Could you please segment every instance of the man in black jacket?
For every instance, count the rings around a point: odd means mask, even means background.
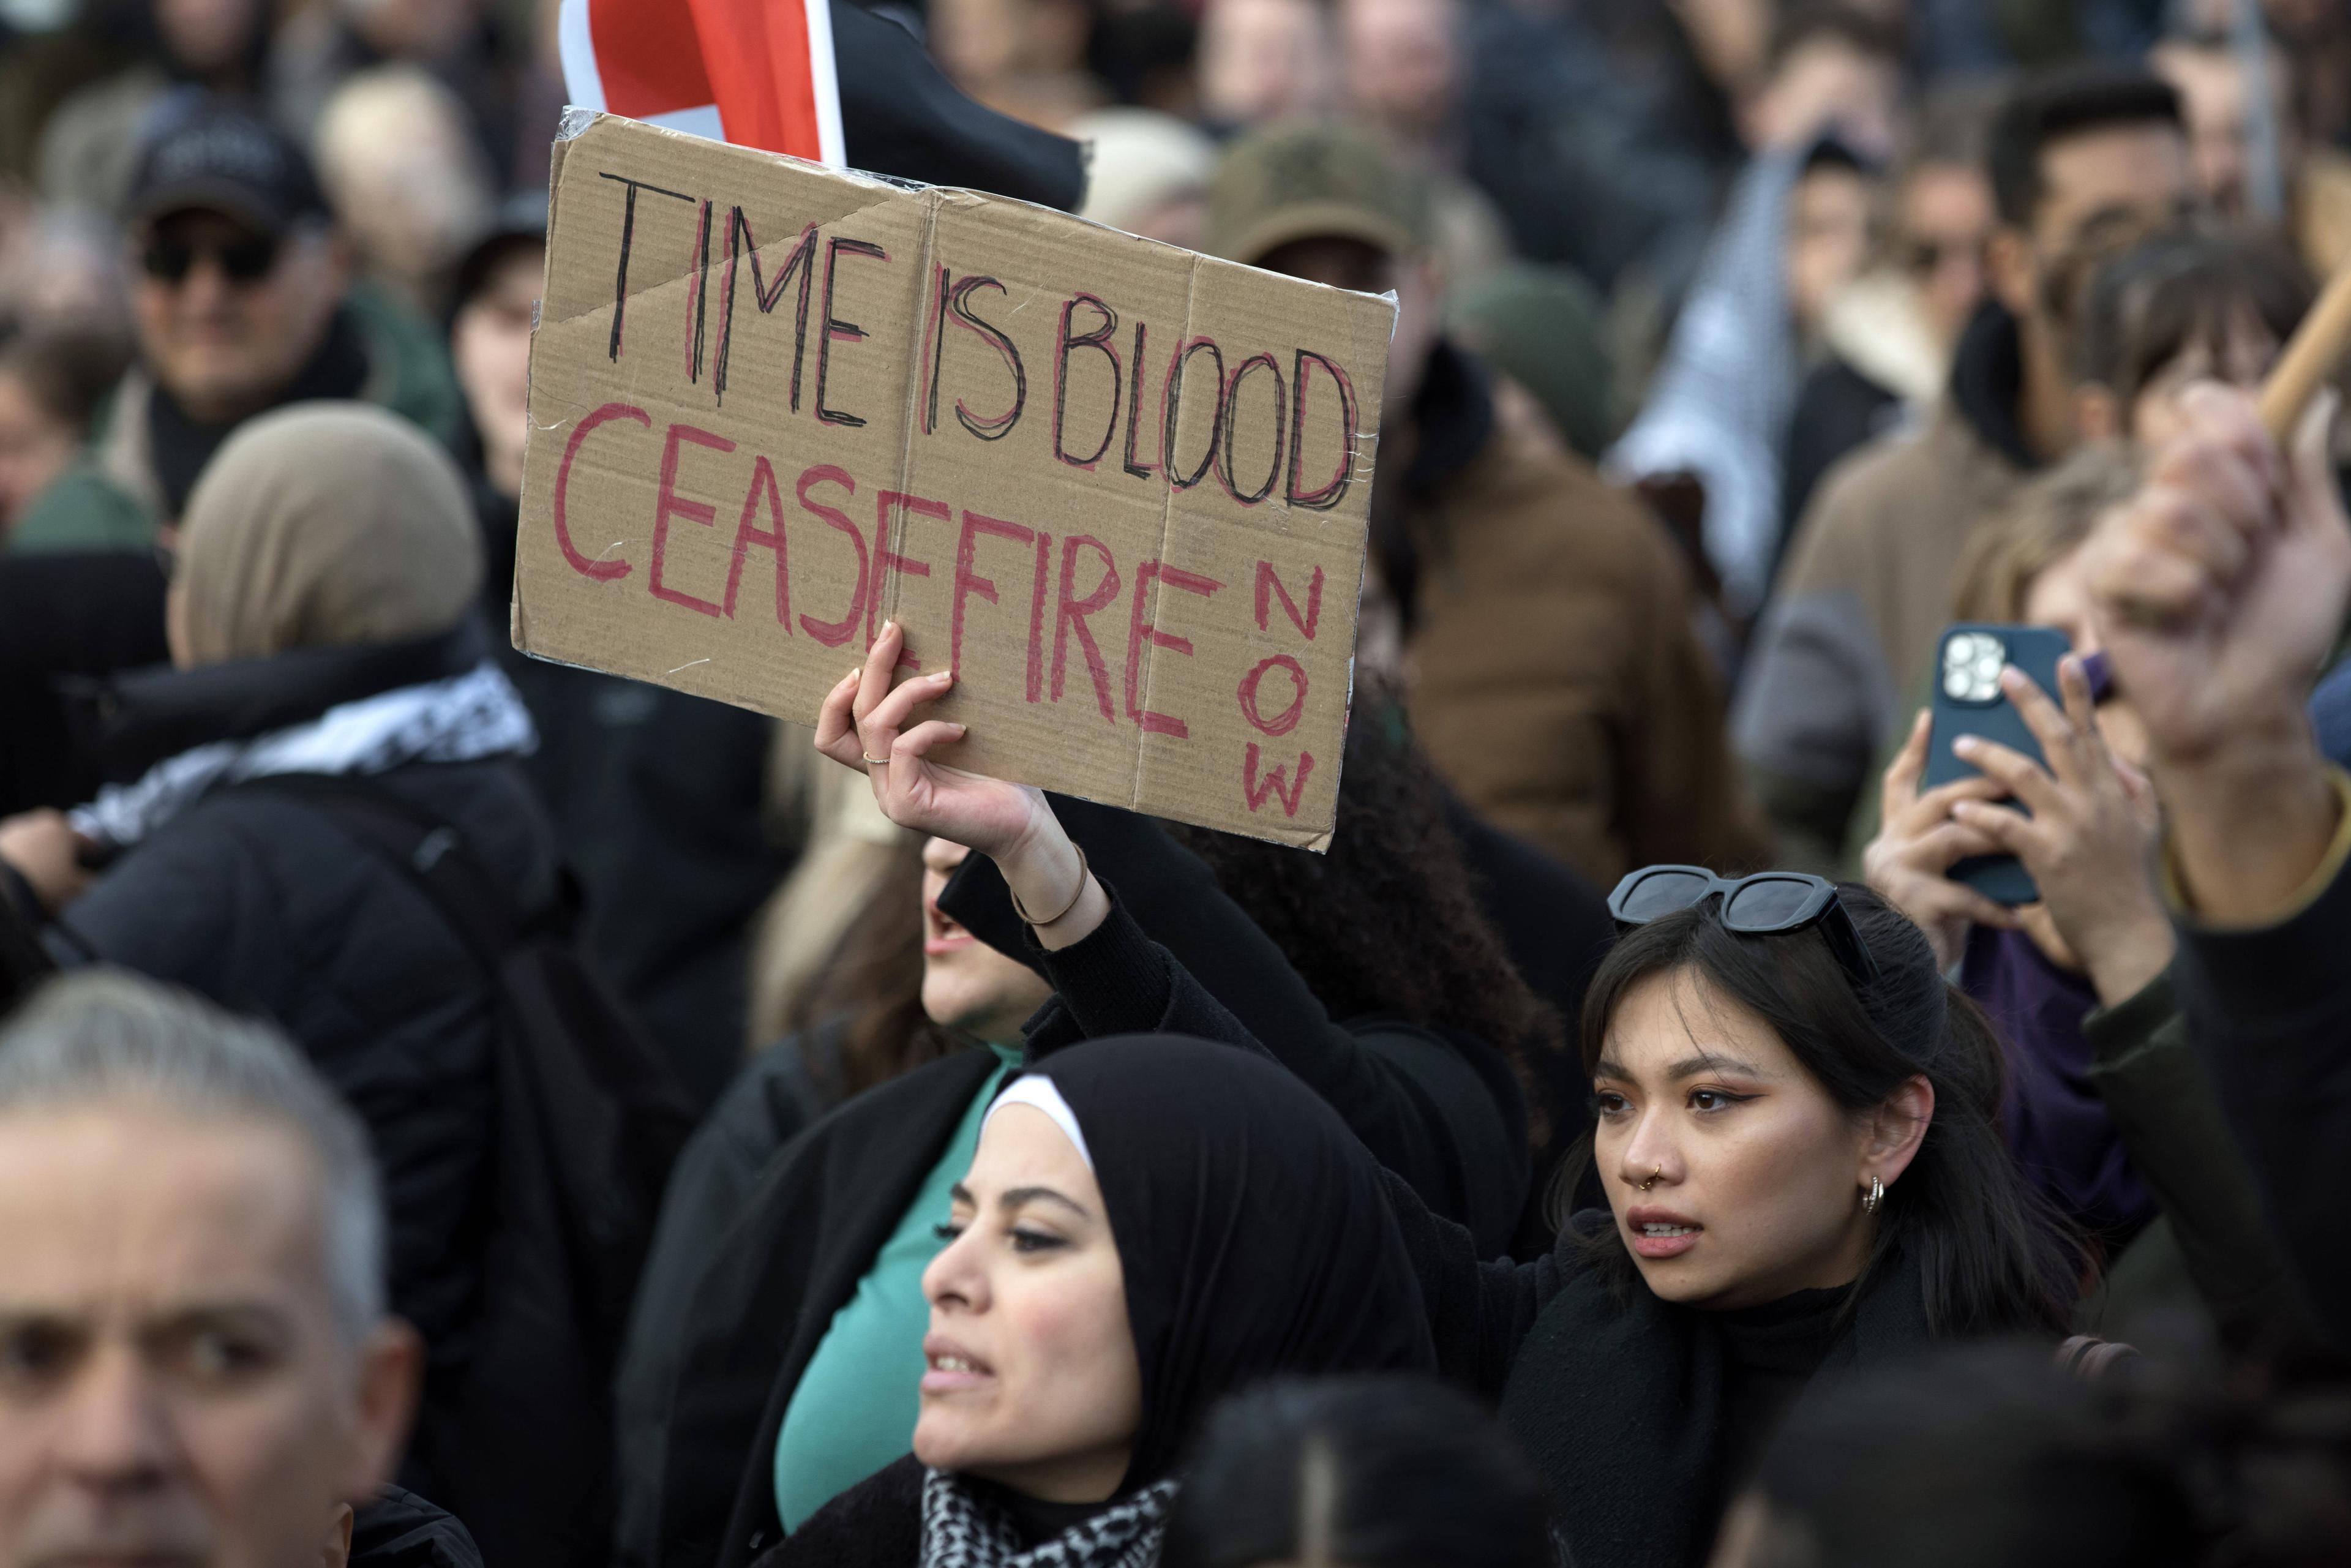
[[[2351,593],[2351,530],[2326,455],[2334,395],[2303,423],[2289,460],[2269,439],[2250,395],[2212,387],[2189,394],[2189,434],[2160,455],[2140,497],[2109,520],[2092,544],[2092,582],[2116,683],[2130,697],[2148,733],[2151,772],[2167,810],[2166,875],[2181,940],[2174,983],[2276,1229],[2324,1326],[2351,1340],[2351,779],[2321,757],[2304,707],[2313,675],[2336,639]]]
[[[280,1034],[152,983],[110,973],[57,981],[0,1039],[0,1563],[167,1561],[308,1568],[353,1553],[354,1506],[366,1510],[398,1460],[423,1360],[415,1331],[386,1315],[381,1197],[361,1126]],[[376,1524],[417,1544],[448,1537],[445,1517],[402,1496]],[[445,1546],[405,1561],[463,1564]]]

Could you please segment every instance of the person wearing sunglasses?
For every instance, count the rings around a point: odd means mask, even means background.
[[[232,432],[255,415],[298,400],[355,399],[383,403],[445,440],[454,435],[461,402],[444,350],[430,329],[352,277],[350,257],[301,149],[271,124],[200,94],[162,105],[137,164],[128,208],[127,241],[138,362],[114,389],[94,458],[110,506],[100,509],[86,487],[61,495],[51,515],[27,518],[55,548],[119,549],[120,528],[98,528],[127,502],[160,529],[173,527],[202,469]]]
[[[1982,1010],[1947,982],[1926,936],[1871,890],[1785,872],[1727,881],[1703,867],[1656,864],[1624,877],[1610,901],[1621,935],[1590,982],[1579,1038],[1594,1093],[1593,1166],[1607,1207],[1577,1214],[1535,1261],[1486,1261],[1470,1230],[1440,1217],[1392,1170],[1386,1190],[1417,1275],[1443,1374],[1489,1397],[1544,1479],[1574,1562],[1661,1568],[1701,1560],[1724,1501],[1752,1471],[1781,1416],[1814,1379],[1895,1364],[1941,1340],[2063,1332],[2078,1288],[2078,1250],[2029,1194],[2001,1138],[2001,1049]],[[1050,1007],[1095,1034],[1173,1029],[1297,1061],[1297,1040],[1259,1039],[1210,996],[1220,976],[1197,977],[1141,931],[1035,791],[930,760],[963,727],[923,716],[952,682],[943,674],[897,680],[895,626],[828,699],[816,735],[820,751],[868,774],[883,811],[903,825],[964,843],[996,862],[1058,995]],[[1238,927],[1201,960],[1259,975],[1282,967]],[[1061,1024],[1032,1030],[1031,1051]]]

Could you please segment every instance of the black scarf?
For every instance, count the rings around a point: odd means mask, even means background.
[[[1119,1500],[1170,1476],[1185,1442],[1216,1400],[1267,1376],[1434,1368],[1434,1354],[1413,1269],[1389,1210],[1378,1166],[1328,1105],[1272,1061],[1226,1045],[1165,1036],[1127,1036],[1089,1042],[1058,1052],[1030,1071],[1052,1080],[1083,1131],[1123,1270],[1125,1295],[1144,1391],[1142,1419]]]
[[[246,420],[269,409],[318,399],[349,400],[360,396],[371,371],[365,342],[347,307],[337,309],[319,347],[288,384],[265,406],[235,419],[215,423],[199,421],[185,413],[160,382],[154,385],[147,412],[152,467],[172,517],[180,516],[203,469],[216,451]]]
[[[1579,1568],[1681,1568],[1704,1562],[1732,1480],[1734,1423],[1726,1419],[1726,1393],[1734,1376],[1729,1342],[1715,1314],[1666,1303],[1635,1279],[1620,1290],[1606,1268],[1580,1267],[1539,1317],[1517,1353],[1500,1405],[1501,1419],[1547,1480],[1562,1533]],[[1916,1354],[1928,1343],[1923,1285],[1917,1265],[1898,1257],[1869,1284],[1829,1340],[1814,1383]],[[1573,1228],[1586,1239],[1614,1224],[1604,1212],[1577,1215]]]
[[[1953,407],[1977,436],[2022,472],[2032,472],[2043,465],[2024,441],[2021,413],[2023,366],[2020,323],[1998,300],[1987,298],[1970,319],[1955,350],[1949,385]]]

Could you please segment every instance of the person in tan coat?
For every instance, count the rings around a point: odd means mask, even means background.
[[[1390,360],[1359,659],[1402,674],[1411,724],[1447,782],[1479,815],[1547,849],[1605,888],[1634,865],[1691,862],[1728,871],[1760,864],[1766,842],[1740,794],[1725,737],[1720,686],[1694,631],[1688,575],[1674,544],[1640,503],[1535,428],[1498,417],[1487,369],[1439,335],[1426,192],[1372,141],[1335,126],[1297,125],[1259,132],[1234,144],[1211,191],[1208,248],[1229,258],[1338,287],[1398,294],[1399,319]]]
[[[1745,671],[1734,721],[1734,737],[1752,786],[1773,823],[1782,864],[1832,871],[1877,757],[1903,719],[1901,697],[1948,620],[1953,576],[1972,529],[2003,505],[2029,474],[2068,452],[2078,437],[2067,320],[2085,272],[2133,235],[2170,224],[2190,202],[2189,152],[2176,90],[2147,73],[2104,66],[2074,68],[2022,83],[1996,117],[1988,160],[1999,221],[1989,252],[1991,293],[1960,337],[1947,397],[1921,429],[1895,432],[1855,452],[1826,476],[1802,521]]]

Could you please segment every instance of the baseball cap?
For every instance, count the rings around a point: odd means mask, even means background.
[[[147,223],[172,213],[190,209],[217,212],[267,234],[277,235],[300,217],[327,215],[328,209],[308,160],[297,143],[264,119],[216,99],[202,99],[182,105],[167,105],[140,151],[125,216],[133,224]]]
[[[1425,179],[1398,164],[1370,135],[1331,123],[1305,122],[1259,130],[1235,141],[1227,152],[1211,188],[1207,247],[1216,255],[1251,265],[1284,245],[1306,238],[1340,237],[1359,240],[1395,258],[1411,256],[1426,247],[1429,235],[1429,198]]]

